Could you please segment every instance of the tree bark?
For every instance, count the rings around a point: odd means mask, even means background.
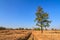
[[[43,33],[43,27],[41,25],[41,33]]]
[[[43,29],[42,22],[41,23],[41,33],[43,33]]]

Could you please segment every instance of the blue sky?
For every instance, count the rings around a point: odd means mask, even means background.
[[[54,28],[52,27],[56,28],[60,28],[60,18],[59,20],[60,16],[60,7],[59,9],[60,5],[60,1],[58,0],[0,0],[0,26],[2,26],[10,28],[16,28],[21,27],[28,28],[32,28],[33,25],[34,27],[36,23],[34,22],[35,16],[36,11],[38,6],[41,6],[46,13],[47,11],[49,15],[49,19],[53,22],[51,22],[50,28]]]

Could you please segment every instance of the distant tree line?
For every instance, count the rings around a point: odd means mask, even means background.
[[[31,30],[31,28],[18,28],[12,29],[14,28],[8,28],[1,26],[0,25],[0,30]]]
[[[6,30],[6,28],[4,27],[0,27],[0,30]]]
[[[0,30],[32,30],[31,28],[18,28],[12,29],[14,28],[8,28],[1,26],[0,25]],[[33,28],[33,30],[42,30],[41,29],[41,28]],[[60,29],[51,28],[51,30],[60,30]],[[47,28],[46,30],[48,30]]]
[[[31,28],[16,28],[16,30],[31,30]]]

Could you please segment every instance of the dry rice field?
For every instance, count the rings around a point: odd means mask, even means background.
[[[32,34],[34,38],[32,39],[37,40],[60,40],[60,31],[58,30],[59,31],[55,30],[53,31],[51,30],[46,30],[48,31],[44,31],[42,34],[41,31],[33,31]]]
[[[41,31],[31,30],[0,30],[0,40],[60,40],[60,30],[44,30],[44,32],[42,34]]]
[[[27,40],[28,39],[30,34],[31,34],[31,31],[21,30],[0,30],[0,40]]]

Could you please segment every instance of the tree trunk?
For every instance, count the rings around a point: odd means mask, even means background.
[[[41,33],[43,33],[43,29],[42,22],[41,23]]]
[[[41,25],[41,33],[43,33],[43,27]]]
[[[47,30],[46,26],[45,29],[46,30]]]

